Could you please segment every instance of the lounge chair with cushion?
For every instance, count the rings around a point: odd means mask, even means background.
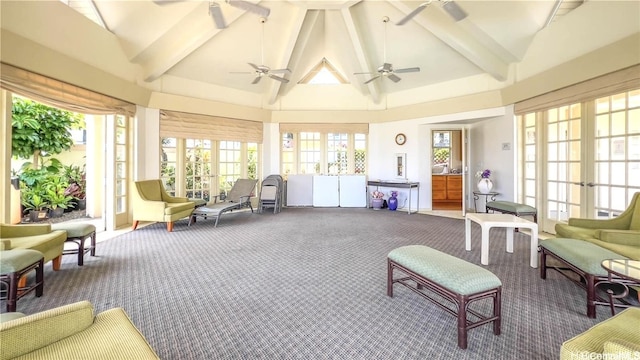
[[[175,197],[168,194],[163,185],[162,180],[158,179],[150,180],[138,181],[134,183],[133,192],[133,230],[136,229],[140,221],[167,222],[167,231],[172,232],[173,230],[174,221],[189,217],[195,208],[195,203],[184,197]]]
[[[234,184],[224,200],[225,201],[220,201],[218,196],[214,196],[214,202],[198,208],[192,213],[190,224],[195,222],[197,216],[201,216],[205,218],[214,218],[216,219],[214,227],[217,227],[220,218],[224,213],[244,208],[250,208],[253,214],[253,208],[251,202],[251,198],[254,197],[257,180],[253,179],[238,179]]]

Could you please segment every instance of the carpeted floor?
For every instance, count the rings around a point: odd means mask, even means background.
[[[586,318],[585,291],[553,271],[546,280],[540,280],[538,270],[529,266],[529,236],[516,232],[514,254],[505,253],[504,229],[493,229],[491,233],[489,269],[503,281],[502,335],[494,336],[490,324],[470,330],[467,351],[457,348],[456,319],[402,286],[396,286],[394,299],[386,296],[386,254],[397,246],[423,244],[476,264],[480,263],[480,228],[472,223],[473,247],[471,252],[464,251],[464,220],[384,210],[329,208],[286,208],[279,214],[253,214],[246,212],[225,215],[216,229],[212,220],[200,220],[189,228],[186,220],[177,222],[173,233],[168,233],[164,224],[151,225],[97,244],[97,257],[85,256],[85,266],[77,267],[74,256],[64,256],[61,271],[53,272],[49,263],[46,267],[44,297],[27,296],[18,302],[18,311],[31,313],[86,299],[92,302],[98,312],[114,307],[123,307],[162,359],[557,359],[562,342],[611,316],[607,308],[598,307],[598,319]]]

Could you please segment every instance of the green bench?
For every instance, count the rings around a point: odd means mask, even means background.
[[[500,335],[501,319],[501,282],[497,276],[483,268],[447,254],[421,245],[409,245],[392,250],[388,255],[387,295],[393,298],[393,284],[399,283],[437,305],[444,310],[457,317],[458,339],[458,346],[463,349],[467,348],[467,331],[478,326],[493,322],[493,331],[495,335]],[[489,315],[483,315],[469,308],[469,304],[476,301],[489,298],[493,299],[493,313]],[[454,310],[439,302],[423,289],[425,288],[452,302],[456,305]],[[406,275],[395,279],[393,275],[394,270],[398,270]],[[474,323],[467,318],[467,312],[478,319]]]
[[[587,316],[591,318],[596,318],[596,305],[603,305],[610,306],[610,302],[597,296],[596,291],[596,286],[599,282],[608,281],[608,273],[602,266],[602,261],[609,259],[628,259],[621,255],[587,241],[574,239],[560,238],[553,238],[541,241],[539,246],[540,254],[539,266],[541,279],[546,279],[547,269],[552,269],[557,271],[578,285],[586,289],[587,295]],[[550,266],[547,261],[547,257],[551,257],[561,264]],[[569,274],[577,274],[583,281],[577,280]]]
[[[487,203],[486,204],[486,212],[489,212],[489,210],[502,213],[511,214],[519,217],[524,216],[533,216],[533,220],[537,223],[537,209],[531,206],[523,204],[520,204],[508,201],[492,201]]]

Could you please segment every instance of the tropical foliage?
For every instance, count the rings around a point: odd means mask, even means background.
[[[83,120],[82,115],[55,108],[30,100],[14,96],[12,112],[12,155],[24,159],[33,158],[32,165],[36,167],[40,164],[39,156],[58,154],[70,149],[74,143],[69,129],[81,127]]]

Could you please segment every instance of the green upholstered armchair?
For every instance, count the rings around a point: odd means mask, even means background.
[[[131,321],[123,308],[112,308],[96,315],[92,304],[87,301],[81,301],[26,316],[19,313],[13,313],[8,316],[0,315],[0,343],[2,347],[0,354],[0,360],[20,359],[160,359],[141,333]]]
[[[0,250],[23,249],[31,249],[39,251],[44,254],[44,262],[53,261],[53,269],[59,271],[64,244],[67,238],[67,233],[63,230],[52,230],[51,224],[14,225],[0,224]]]
[[[190,216],[195,207],[195,203],[190,201],[184,197],[175,197],[170,195],[166,192],[160,179],[148,180],[134,182],[133,211],[133,230],[136,229],[140,221],[167,222],[167,231],[172,232],[174,221]]]
[[[557,237],[579,239],[588,241],[632,259],[640,260],[640,191],[633,196],[633,197],[627,209],[621,214],[615,218],[603,220],[591,219],[570,218],[567,224],[556,224],[555,229]]]

